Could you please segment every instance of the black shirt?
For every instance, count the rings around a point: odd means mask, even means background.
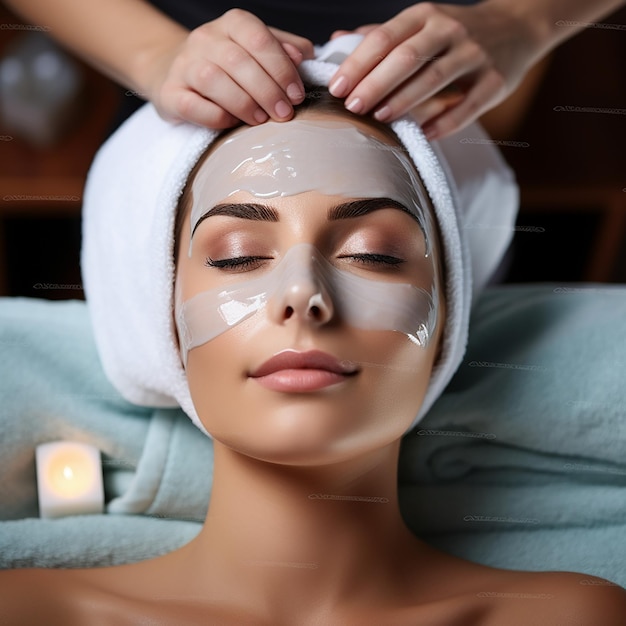
[[[310,39],[315,44],[324,44],[335,29],[353,29],[365,24],[385,22],[404,9],[416,3],[409,0],[315,0],[308,2],[293,0],[249,0],[236,4],[223,0],[153,0],[152,4],[174,19],[188,28],[192,29],[221,15],[231,8],[239,8],[249,11],[258,17],[266,24]],[[475,4],[477,0],[447,0],[451,4]]]

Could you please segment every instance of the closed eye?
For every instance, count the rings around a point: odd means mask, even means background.
[[[379,266],[396,267],[404,263],[404,259],[388,255],[373,253],[362,253],[360,254],[343,255],[337,258],[345,258],[352,259],[361,264],[373,266]]]
[[[205,266],[221,269],[228,271],[240,271],[248,269],[254,269],[260,265],[262,261],[271,259],[271,257],[255,256],[240,256],[242,257],[237,257],[221,259],[214,259],[207,257],[205,261]]]

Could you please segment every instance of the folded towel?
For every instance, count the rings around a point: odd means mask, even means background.
[[[0,568],[7,569],[35,567],[58,568],[78,568],[101,567],[136,562],[165,554],[182,546],[192,540],[198,533],[201,527],[199,523],[129,515],[104,515],[74,516],[56,519],[29,519],[0,522]]]
[[[516,569],[581,571],[626,585],[626,440],[625,425],[626,389],[621,382],[626,366],[626,288],[603,285],[567,287],[517,285],[486,289],[475,307],[466,359],[448,388],[415,433],[405,436],[400,455],[399,503],[406,523],[424,540],[452,554],[492,566]],[[108,383],[99,364],[85,303],[0,298],[0,461],[3,475],[0,496],[0,536],[0,567],[87,567],[133,562],[162,554],[188,543],[199,531],[208,505],[212,480],[213,442],[197,430],[179,409],[141,409],[122,400]],[[37,515],[34,447],[42,442],[74,437],[103,449],[107,513],[50,520],[21,518]]]
[[[626,479],[626,390],[624,386],[626,331],[626,300],[623,286],[597,285],[546,288],[517,285],[492,289],[473,313],[471,336],[467,354],[453,381],[417,430],[403,440],[406,463],[400,466],[401,478],[425,483],[464,479],[484,482],[508,479],[522,483],[529,480],[531,471],[570,476],[574,480],[599,478],[610,481]]]
[[[154,412],[150,421],[150,427],[144,443],[144,452],[139,462],[133,479],[124,493],[110,500],[106,507],[107,512],[113,514],[138,514],[203,523],[206,516],[213,478],[213,448],[212,441],[201,435],[180,410],[161,409]]]
[[[85,302],[18,298],[0,298],[0,468],[0,568],[31,567],[89,567],[132,562],[160,555],[182,546],[197,534],[206,513],[212,481],[213,442],[199,432],[180,409],[153,409],[130,404],[114,389],[102,371]],[[39,520],[34,448],[43,442],[69,440],[91,444],[101,450],[107,514]]]
[[[84,199],[82,267],[84,288],[91,313],[96,341],[106,374],[124,397],[139,405],[169,407],[180,406],[206,435],[193,405],[178,350],[173,321],[173,227],[176,204],[190,170],[218,133],[186,124],[174,126],[163,121],[148,104],[121,126],[100,150],[89,173]],[[446,319],[441,360],[435,368],[422,406],[413,424],[418,422],[446,386],[461,361],[465,348],[473,282],[481,288],[496,267],[513,233],[512,227],[517,209],[517,190],[511,173],[492,144],[481,145],[470,154],[462,155],[454,141],[440,142],[438,158],[414,120],[407,116],[391,125],[402,141],[420,173],[433,202],[443,242],[446,271]],[[344,41],[339,39],[318,50],[318,60],[304,61],[299,68],[304,79],[315,85],[327,85],[346,50],[338,50]],[[465,211],[477,222],[498,228],[463,229]],[[480,245],[481,260],[473,260],[469,252]],[[444,165],[446,148],[455,155]],[[353,49],[356,39],[351,38],[347,50]]]
[[[626,588],[626,525],[622,523],[615,526],[606,526],[591,528],[538,528],[478,533],[448,533],[437,535],[425,535],[421,537],[432,545],[461,558],[498,568],[534,571],[572,571],[581,573],[579,585],[591,585],[595,583],[588,576],[598,576]]]
[[[406,523],[425,540],[457,555],[494,566],[527,569],[562,569],[591,573],[626,586],[626,388],[623,383],[626,370],[626,289],[622,286],[598,285],[557,286],[515,286],[487,290],[474,310],[467,354],[449,387],[415,431],[403,439],[399,470],[401,510]]]
[[[35,467],[35,447],[39,444],[60,439],[93,444],[102,451],[106,494],[124,493],[141,457],[153,409],[130,405],[111,385],[101,370],[84,301],[53,302],[38,299],[0,297],[0,457],[2,465],[2,480],[0,484],[0,519],[7,520],[39,515],[37,499]]]

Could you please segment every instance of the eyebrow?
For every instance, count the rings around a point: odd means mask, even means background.
[[[333,221],[362,217],[375,211],[390,208],[399,210],[407,214],[421,226],[421,221],[416,214],[401,203],[390,198],[366,198],[342,203],[331,207],[328,212],[327,219]],[[233,217],[255,221],[270,222],[279,222],[278,210],[270,206],[254,203],[225,203],[217,205],[204,214],[198,221],[193,229],[192,236],[202,221],[209,217],[219,215]]]
[[[408,215],[419,223],[421,222],[416,215],[401,203],[390,198],[367,198],[343,203],[330,208],[328,212],[328,219],[331,221],[335,220],[348,219],[364,216],[378,210],[390,208],[400,210]]]
[[[272,207],[260,204],[252,203],[246,203],[242,204],[234,203],[226,203],[217,205],[205,213],[197,222],[192,233],[192,237],[198,227],[206,218],[220,215],[256,221],[273,222],[279,222],[279,217],[278,212]]]

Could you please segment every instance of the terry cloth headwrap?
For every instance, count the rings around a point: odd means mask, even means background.
[[[127,400],[140,406],[182,407],[199,429],[206,433],[193,405],[178,348],[173,316],[175,267],[173,258],[174,226],[177,203],[193,166],[220,133],[189,124],[173,125],[162,120],[149,103],[128,119],[100,149],[89,172],[83,206],[83,244],[81,258],[84,287],[99,353],[107,376]],[[432,201],[441,235],[446,272],[446,316],[441,357],[433,371],[422,407],[410,428],[414,428],[446,386],[462,360],[465,351],[471,302],[492,275],[510,242],[518,203],[518,192],[513,175],[480,127],[474,124],[463,134],[471,143],[458,136],[429,144],[416,122],[407,115],[391,124],[416,166]],[[299,69],[304,80],[315,86],[327,86],[339,63],[357,44],[361,36],[347,35],[317,49],[317,59],[303,62]]]

